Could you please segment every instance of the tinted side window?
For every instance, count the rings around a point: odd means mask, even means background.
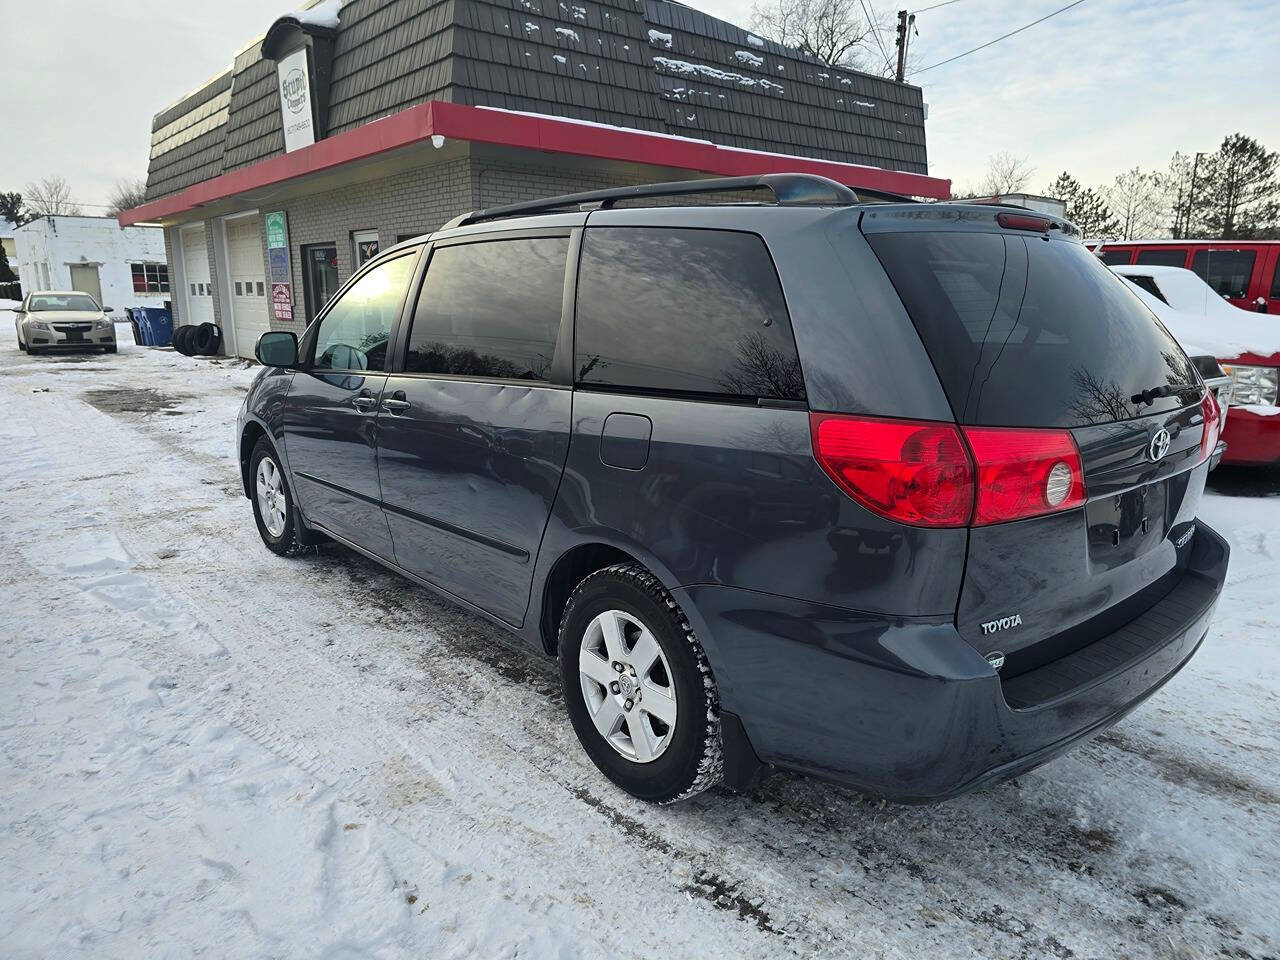
[[[1280,259],[1278,259],[1274,270],[1270,293],[1270,299],[1276,299],[1280,298]]]
[[[763,241],[754,234],[699,229],[606,227],[586,229],[579,272],[575,345],[576,382],[628,389],[752,398],[804,400],[805,394],[799,361],[779,280]]]
[[[387,344],[417,258],[412,254],[384,262],[366,273],[337,299],[321,321],[317,334],[313,368],[343,370],[384,370]]]
[[[405,365],[405,371],[513,379],[547,380],[549,374],[561,318],[564,279],[569,238],[534,238],[486,241],[438,248],[433,252],[414,315]]]
[[[1185,267],[1187,252],[1185,248],[1172,248],[1143,250],[1139,252],[1136,261],[1138,265]]]
[[[1129,250],[1108,250],[1105,246],[1100,256],[1103,263],[1109,266],[1114,265],[1128,265],[1131,261],[1132,252]]]
[[[1193,257],[1192,270],[1220,295],[1235,298],[1244,298],[1247,294],[1255,260],[1255,251],[1199,250]]]

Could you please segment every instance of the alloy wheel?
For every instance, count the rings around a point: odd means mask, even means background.
[[[677,719],[677,702],[671,670],[659,644],[649,629],[634,616],[621,610],[611,609],[597,615],[587,626],[579,655],[580,682],[588,712],[597,730],[617,753],[633,762],[648,763],[660,757],[671,743]]]
[[[287,518],[287,499],[285,494],[282,475],[276,463],[269,457],[263,457],[259,462],[256,474],[256,492],[259,511],[264,525],[271,536],[275,538],[281,537],[285,530]]]

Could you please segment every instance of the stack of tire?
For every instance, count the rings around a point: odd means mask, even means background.
[[[172,344],[175,350],[186,356],[212,356],[218,353],[222,345],[222,334],[219,325],[207,322],[196,325],[183,325],[176,328],[172,336]]]

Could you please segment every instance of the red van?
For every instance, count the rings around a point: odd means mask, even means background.
[[[1108,266],[1135,264],[1182,267],[1193,271],[1230,302],[1243,309],[1261,312],[1280,313],[1280,240],[1263,241],[1191,240],[1104,241],[1100,250],[1090,245]]]

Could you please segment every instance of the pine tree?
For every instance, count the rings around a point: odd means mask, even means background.
[[[1047,195],[1066,201],[1066,218],[1078,227],[1085,238],[1113,239],[1119,234],[1119,225],[1102,196],[1091,188],[1087,188],[1065,171],[1046,189]]]
[[[18,279],[14,273],[7,259],[7,255],[2,246],[0,246],[0,283],[11,283]]]
[[[1276,177],[1280,154],[1268,150],[1252,138],[1237,133],[1226,137],[1217,152],[1206,159],[1203,165],[1203,187],[1197,189],[1195,214],[1202,223],[1201,235],[1229,239],[1246,239],[1259,237],[1274,230],[1280,206],[1280,185]]]

